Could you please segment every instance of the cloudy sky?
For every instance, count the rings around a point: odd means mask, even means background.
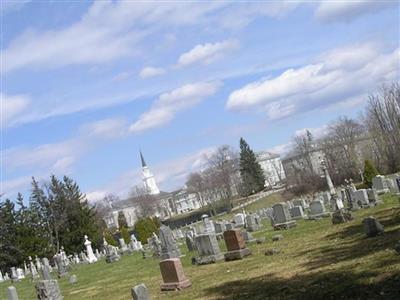
[[[72,176],[92,200],[109,192],[123,196],[134,185],[140,182],[140,162],[138,152],[140,147],[162,190],[169,191],[183,184],[188,173],[201,167],[204,157],[219,145],[228,144],[237,148],[239,139],[242,135],[255,150],[284,151],[294,134],[306,128],[321,132],[329,122],[341,115],[357,116],[366,103],[368,94],[375,92],[382,83],[399,80],[399,7],[396,1],[282,1],[245,2],[213,1],[156,1],[148,2],[126,1],[6,1],[1,1],[2,42],[1,47],[1,131],[2,135],[1,192],[12,199],[17,191],[28,194],[31,175],[44,180],[51,174]]]

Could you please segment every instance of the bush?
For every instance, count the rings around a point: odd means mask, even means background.
[[[103,235],[106,241],[109,245],[118,246],[118,244],[113,235],[111,231],[107,229],[105,231],[104,229]]]
[[[156,218],[147,217],[145,218],[140,219],[135,223],[134,230],[135,234],[138,240],[142,242],[143,244],[147,243],[147,239],[151,237],[153,233],[158,231],[160,227],[160,221]]]
[[[372,187],[372,180],[377,174],[378,176],[378,172],[370,160],[365,160],[364,169],[364,182],[368,187]]]
[[[124,240],[126,244],[129,244],[130,242],[130,235],[127,227],[122,227],[120,231],[121,235],[121,236]]]

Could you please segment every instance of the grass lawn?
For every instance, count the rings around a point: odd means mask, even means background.
[[[67,279],[58,280],[65,300],[100,299],[114,300],[123,299],[131,299],[130,287],[143,282],[149,288],[151,299],[317,299],[400,299],[400,257],[393,249],[396,242],[400,240],[400,216],[399,197],[387,194],[384,204],[370,209],[364,209],[354,213],[355,219],[348,224],[332,225],[329,218],[318,221],[299,221],[296,228],[278,233],[284,234],[284,239],[273,243],[270,238],[277,233],[267,226],[252,235],[259,237],[267,237],[265,244],[250,244],[253,255],[240,261],[224,262],[202,266],[191,266],[190,259],[193,254],[189,253],[182,259],[186,275],[192,280],[192,287],[179,292],[160,292],[161,277],[157,259],[142,259],[140,254],[125,256],[117,263],[106,264],[104,260],[95,264],[75,267],[70,273],[78,275],[77,285],[69,285]],[[362,218],[370,215],[375,216],[385,227],[385,232],[381,237],[365,238],[362,226]],[[33,283],[26,279],[15,284],[20,300],[35,299]],[[281,253],[271,256],[265,256],[264,251],[272,247],[281,249]],[[0,284],[0,299],[6,299],[6,289],[10,282]]]

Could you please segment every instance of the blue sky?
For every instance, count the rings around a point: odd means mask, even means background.
[[[2,40],[1,57],[2,145],[1,192],[12,199],[18,191],[27,194],[31,175],[45,181],[51,174],[73,176],[92,201],[112,192],[122,197],[141,180],[138,150],[141,148],[162,190],[170,191],[183,184],[188,173],[201,167],[206,157],[219,145],[228,144],[237,148],[239,139],[242,135],[256,151],[268,149],[283,154],[294,135],[308,127],[317,135],[324,131],[329,123],[340,115],[358,116],[367,101],[367,95],[376,91],[382,83],[397,81],[399,77],[399,5],[394,1],[276,1],[253,2],[205,1],[200,2],[170,1],[137,2],[133,1],[1,1]]]

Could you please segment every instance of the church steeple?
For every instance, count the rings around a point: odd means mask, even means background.
[[[142,167],[143,183],[146,190],[150,195],[156,195],[160,194],[160,191],[156,183],[154,176],[147,165],[144,159],[144,157],[140,149],[140,155]]]
[[[142,153],[140,149],[140,155],[142,166],[142,167],[146,167],[147,166]]]

